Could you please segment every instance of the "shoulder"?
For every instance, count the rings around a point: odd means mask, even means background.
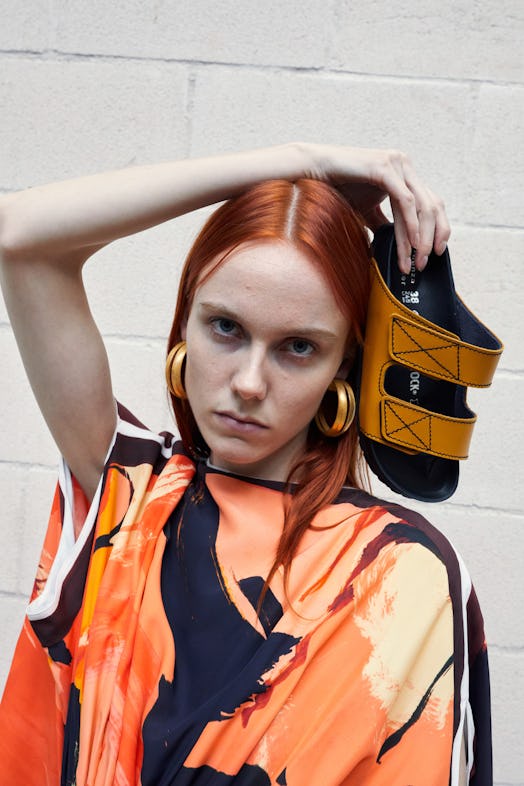
[[[466,602],[472,591],[470,575],[460,555],[445,534],[422,514],[400,503],[383,500],[359,489],[343,488],[334,502],[325,512],[334,521],[347,520],[347,536],[356,546],[360,568],[388,564],[390,569],[397,571],[409,571],[413,579],[413,573],[420,574],[420,581],[434,581],[437,575],[441,577],[441,587],[451,599],[456,610]]]
[[[333,510],[342,509],[338,506],[351,506],[360,512],[363,521],[373,520],[380,523],[380,528],[383,534],[383,539],[400,543],[418,543],[432,551],[441,559],[453,561],[458,555],[454,547],[443,533],[422,514],[400,503],[384,500],[374,496],[361,489],[349,488],[344,487],[333,504]]]

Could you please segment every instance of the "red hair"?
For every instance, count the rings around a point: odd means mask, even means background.
[[[206,222],[191,248],[182,273],[177,304],[168,344],[168,352],[181,338],[181,327],[190,309],[197,286],[202,282],[202,273],[213,261],[221,265],[233,250],[246,242],[270,240],[285,240],[304,250],[321,271],[350,327],[347,342],[347,354],[353,361],[358,346],[363,344],[369,289],[369,269],[370,249],[367,233],[361,219],[337,191],[322,181],[303,179],[293,183],[281,180],[263,182],[221,205]],[[356,426],[354,422],[348,431],[340,438],[329,438],[322,435],[314,424],[310,426],[306,451],[291,471],[287,481],[294,483],[285,515],[284,527],[273,567],[267,579],[266,587],[279,565],[283,565],[286,579],[301,537],[318,511],[335,500],[343,485],[361,486],[365,476],[361,463]],[[208,450],[194,418],[188,402],[170,395],[178,427],[185,447],[190,453],[204,455]],[[206,275],[212,275],[215,266]]]

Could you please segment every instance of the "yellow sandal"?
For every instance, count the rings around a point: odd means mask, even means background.
[[[499,339],[481,323],[455,293],[448,251],[440,257],[432,253],[423,272],[414,271],[406,276],[398,269],[393,224],[378,229],[373,243],[372,284],[358,389],[359,401],[359,434],[361,447],[372,471],[394,491],[411,498],[426,501],[441,501],[450,497],[457,488],[459,469],[458,461],[467,458],[476,416],[466,404],[467,386],[486,387],[490,385],[503,348]]]

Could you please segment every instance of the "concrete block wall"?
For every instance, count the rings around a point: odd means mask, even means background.
[[[421,175],[445,200],[454,231],[450,245],[458,292],[507,344],[493,388],[469,395],[479,415],[470,459],[462,465],[459,492],[446,504],[418,507],[454,541],[469,565],[484,612],[491,659],[496,782],[499,786],[524,785],[524,750],[519,737],[524,720],[523,518],[524,496],[522,420],[518,403],[524,395],[523,329],[524,161],[521,154],[524,100],[522,47],[524,13],[521,1],[459,0],[351,3],[347,0],[305,0],[301,2],[198,0],[147,3],[129,0],[115,4],[74,0],[0,0],[0,192],[7,192],[43,182],[123,166],[270,144],[295,139],[400,148],[410,153]],[[146,422],[159,430],[170,424],[162,380],[163,350],[176,294],[178,270],[206,210],[110,246],[89,262],[86,277],[93,308],[107,342],[117,395]],[[32,582],[55,480],[56,451],[30,393],[3,305],[0,300],[0,497],[0,689],[4,682]]]

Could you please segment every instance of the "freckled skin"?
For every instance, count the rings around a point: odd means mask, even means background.
[[[331,380],[344,372],[344,352],[349,326],[322,274],[305,252],[284,241],[268,241],[243,245],[197,289],[183,333],[187,343],[185,385],[194,416],[211,451],[210,462],[228,470],[267,479],[285,480],[292,464],[304,449],[308,427]]]

